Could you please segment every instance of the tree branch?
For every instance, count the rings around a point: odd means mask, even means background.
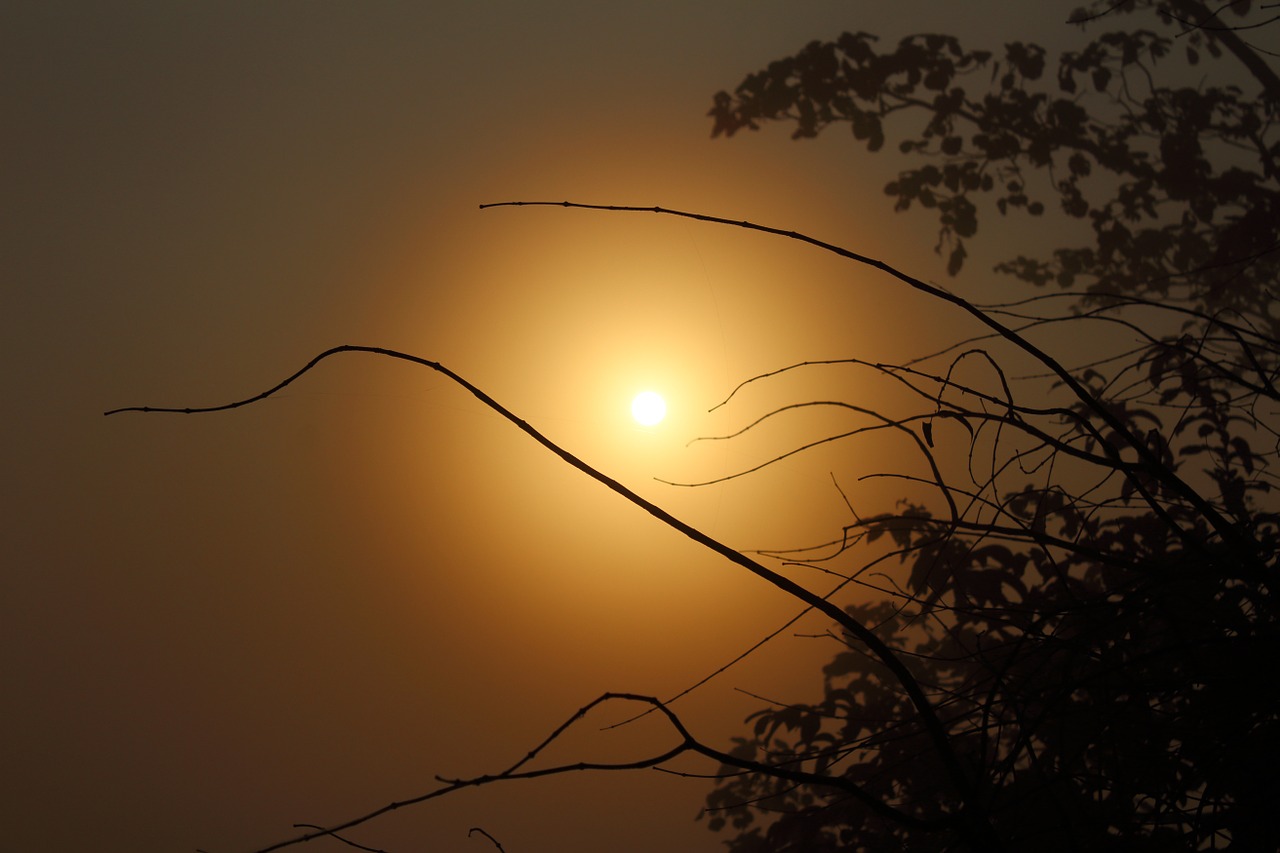
[[[134,406],[118,408],[103,413],[108,416],[127,412],[196,414],[232,410],[260,401],[284,389],[328,357],[344,353],[370,353],[430,368],[452,380],[565,462],[600,483],[678,532],[751,572],[782,591],[826,615],[858,639],[893,673],[912,703],[937,752],[952,785],[973,822],[969,833],[998,847],[993,831],[982,815],[973,783],[953,748],[945,728],[920,684],[899,656],[872,631],[840,607],[702,532],[565,450],[467,380],[440,363],[386,348],[343,344],[320,353],[299,370],[267,390],[239,401],[207,407],[168,407]],[[438,797],[457,788],[504,779],[547,775],[547,771],[515,774],[522,761],[503,774],[468,781],[458,780],[432,793],[401,803],[394,803],[353,822],[332,828],[339,831],[403,806]],[[629,766],[576,765],[562,769],[622,769]],[[684,751],[685,746],[656,760],[635,766],[650,766]],[[312,834],[293,841],[306,841],[318,834]],[[284,844],[261,851],[277,849]]]
[[[959,308],[1049,369],[1094,416],[1124,440],[1139,459],[1148,473],[1178,494],[1194,508],[1234,552],[1262,571],[1265,567],[1257,555],[1255,544],[1242,535],[1227,518],[1168,466],[1147,446],[1143,436],[1135,435],[1098,399],[1059,362],[1015,331],[964,298],[907,274],[881,260],[855,252],[796,231],[711,215],[653,206],[602,205],[564,201],[512,201],[481,204],[480,209],[513,206],[549,206],[611,212],[630,212],[666,215],[757,231],[795,240],[881,271],[914,289]],[[1187,547],[1202,552],[1205,545],[1166,516],[1165,521],[1177,531]],[[1158,504],[1138,477],[1129,475],[1134,487],[1159,512]],[[1118,465],[1123,463],[1118,451],[1104,443],[1103,447]]]

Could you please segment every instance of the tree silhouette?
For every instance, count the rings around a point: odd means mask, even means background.
[[[1273,334],[1278,320],[1272,304],[1280,204],[1276,181],[1280,155],[1272,131],[1280,96],[1280,78],[1233,30],[1205,25],[1173,38],[1144,29],[1103,33],[1081,49],[1061,53],[1055,73],[1044,47],[1019,41],[1005,45],[1002,57],[985,50],[966,50],[952,35],[920,35],[904,38],[892,51],[877,51],[878,38],[865,32],[845,33],[833,42],[816,42],[744,79],[733,94],[718,92],[712,109],[713,135],[730,135],[774,120],[794,124],[793,138],[814,137],[833,124],[846,123],[871,153],[883,149],[889,131],[904,132],[897,148],[926,162],[905,170],[884,189],[900,212],[917,205],[936,211],[940,225],[938,249],[947,253],[949,272],[958,273],[967,257],[966,241],[977,234],[980,196],[991,195],[1001,215],[1020,210],[1041,217],[1055,202],[1065,216],[1088,222],[1093,244],[1056,249],[1049,260],[1016,256],[997,269],[1038,285],[1083,286],[1091,293],[1181,299],[1210,312],[1226,309],[1269,320]],[[1221,58],[1225,41],[1257,87],[1249,92],[1232,83],[1209,85],[1185,72],[1208,56]],[[1128,3],[1116,4],[1119,12],[1150,4],[1171,23],[1211,18],[1198,2]],[[1156,71],[1178,63],[1181,54],[1187,65],[1172,69],[1184,85],[1160,84]],[[908,124],[912,115],[922,115],[921,127]],[[1242,14],[1248,2],[1227,5]]]
[[[1280,516],[1267,502],[1280,435],[1274,423],[1280,350],[1273,300],[1277,213],[1274,74],[1236,31],[1214,29],[1198,2],[1120,3],[1092,19],[1145,8],[1188,31],[1177,72],[1204,59],[1236,57],[1258,85],[1257,97],[1228,85],[1157,86],[1152,63],[1172,64],[1173,39],[1140,30],[1107,34],[1060,58],[1057,76],[1045,81],[1046,52],[1034,45],[1008,44],[1002,57],[964,49],[949,36],[916,36],[881,54],[867,33],[811,46],[715,98],[715,132],[728,134],[775,120],[793,122],[803,137],[845,120],[873,152],[914,112],[926,123],[898,147],[928,164],[904,170],[886,189],[900,210],[917,203],[937,211],[948,268],[960,271],[986,196],[998,214],[1045,215],[1045,197],[1090,225],[1093,244],[1005,262],[1000,269],[1026,281],[1065,289],[983,307],[873,257],[784,229],[671,209],[528,202],[645,215],[672,215],[793,240],[878,270],[980,325],[978,335],[907,364],[854,359],[792,365],[742,384],[762,383],[792,371],[855,370],[897,391],[850,400],[806,400],[767,413],[745,429],[803,408],[826,407],[848,418],[847,427],[784,450],[751,471],[812,449],[882,433],[898,437],[914,456],[892,471],[856,475],[893,477],[911,494],[893,511],[851,519],[830,541],[784,553],[750,554],[721,543],[562,448],[468,380],[438,362],[379,347],[346,345],[324,351],[275,387],[235,403],[203,408],[132,410],[194,413],[247,406],[278,392],[330,357],[356,353],[404,360],[444,375],[565,462],[654,517],[831,620],[840,650],[823,671],[823,696],[810,704],[775,704],[752,716],[750,732],[725,751],[692,734],[667,700],[627,693],[605,694],[584,705],[536,747],[500,772],[438,781],[435,788],[345,821],[297,825],[303,832],[264,851],[327,836],[349,844],[348,831],[382,815],[471,787],[570,772],[651,769],[682,755],[702,756],[717,777],[704,816],[735,851],[1277,849],[1280,833],[1268,810],[1280,790],[1280,687],[1264,668],[1279,650],[1276,553]],[[665,718],[675,737],[671,748],[640,760],[613,764],[540,765],[543,750],[600,705],[625,703]],[[1071,365],[1042,341],[1065,324],[1078,339],[1104,339]],[[839,578],[836,588],[820,594],[794,577],[808,567]],[[988,87],[972,96],[955,84],[963,78]]]
[[[794,561],[841,566],[859,541],[892,540],[905,572],[876,578],[877,596],[847,609],[904,659],[928,691],[975,794],[958,799],[902,690],[851,636],[823,673],[823,699],[762,709],[736,748],[740,757],[845,778],[914,821],[888,818],[833,789],[795,785],[767,774],[725,775],[707,800],[711,828],[732,828],[731,851],[988,849],[958,827],[975,801],[1001,847],[1039,850],[1280,850],[1280,828],[1270,811],[1280,788],[1280,688],[1259,670],[1279,649],[1275,551],[1280,519],[1264,500],[1274,478],[1278,314],[1274,294],[1280,213],[1275,126],[1280,92],[1274,72],[1237,32],[1194,2],[1127,3],[1073,17],[1089,22],[1143,7],[1179,31],[1173,38],[1142,29],[1105,33],[1059,57],[1051,79],[1047,50],[1011,42],[1000,58],[942,35],[911,36],[884,52],[866,32],[812,44],[714,97],[715,136],[781,120],[801,139],[845,121],[873,153],[901,130],[900,152],[921,159],[884,188],[900,211],[917,204],[936,211],[949,273],[961,271],[987,195],[998,215],[1046,215],[1046,198],[1090,225],[1091,244],[1055,249],[1048,260],[1019,256],[996,267],[1034,285],[1058,284],[1064,291],[984,310],[1029,334],[1066,321],[1085,339],[1099,323],[1127,333],[1130,346],[1063,372],[1055,361],[1037,357],[1048,378],[1014,382],[1002,367],[1010,334],[964,344],[909,366],[846,362],[889,378],[915,392],[918,406],[892,415],[832,402],[912,434],[934,494],[929,501],[849,523],[825,553],[806,548],[785,556]],[[1256,91],[1187,76],[1204,50],[1214,60],[1238,59]],[[845,572],[852,582],[872,586],[870,564]],[[1161,84],[1155,72],[1165,70],[1187,85]],[[945,467],[959,445],[967,465]],[[1068,314],[1045,311],[1066,299]]]

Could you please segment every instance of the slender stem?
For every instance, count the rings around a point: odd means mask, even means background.
[[[659,207],[590,204],[566,201],[511,201],[479,205],[481,209],[510,206],[551,206],[613,212],[635,212],[667,215],[758,231],[799,241],[839,256],[879,270],[913,288],[959,308],[1049,369],[1077,399],[1105,425],[1123,437],[1148,473],[1178,494],[1196,509],[1232,549],[1235,554],[1249,556],[1256,567],[1263,568],[1254,548],[1214,506],[1159,459],[1146,444],[1143,437],[1136,435],[1059,362],[1011,328],[964,298],[914,277],[882,261],[815,238],[799,232],[711,215]],[[1164,519],[1190,549],[1203,550],[1203,545],[1173,520],[1138,477],[1128,474],[1130,480],[1155,513]],[[1104,441],[1103,448],[1120,468],[1124,465],[1118,452]]]

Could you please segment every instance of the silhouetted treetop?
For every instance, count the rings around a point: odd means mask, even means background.
[[[917,394],[914,402],[875,411],[841,400],[790,404],[755,422],[810,405],[840,407],[877,425],[852,424],[801,449],[852,440],[874,428],[899,430],[926,473],[900,480],[929,488],[889,512],[853,517],[828,542],[774,554],[793,566],[812,565],[862,587],[863,597],[846,608],[904,659],[934,705],[974,793],[963,803],[940,782],[938,758],[895,682],[849,636],[823,672],[821,699],[764,707],[736,743],[736,759],[841,778],[915,822],[871,811],[842,793],[764,773],[725,773],[708,797],[705,817],[734,853],[906,850],[921,851],[1278,850],[1280,833],[1271,805],[1280,794],[1280,687],[1256,668],[1280,652],[1280,516],[1273,494],[1280,448],[1280,317],[1275,298],[1280,242],[1280,81],[1251,37],[1280,16],[1238,1],[1210,9],[1193,0],[1096,3],[1071,21],[1101,31],[1058,53],[1022,40],[974,51],[949,34],[911,35],[888,47],[866,31],[814,42],[713,97],[714,137],[781,121],[801,140],[842,122],[874,154],[895,143],[900,171],[884,188],[900,212],[917,205],[935,213],[948,271],[960,272],[981,219],[1019,214],[1060,218],[1048,244],[996,265],[1024,282],[1068,289],[984,308],[1027,336],[1066,322],[1086,341],[1102,323],[1125,340],[1109,353],[1090,349],[1070,371],[1078,398],[1059,407],[1062,373],[1015,376],[1001,367],[1000,335],[965,341],[902,366],[855,358],[794,365],[748,381],[838,364],[892,379]],[[849,455],[849,477],[900,476],[868,471],[866,456]],[[854,547],[892,542],[890,555],[863,560]],[[964,832],[976,802],[989,836]],[[996,370],[966,381],[970,359]]]
[[[1014,40],[998,51],[966,49],[953,35],[910,35],[888,50],[869,32],[848,32],[833,41],[817,41],[745,78],[732,93],[721,91],[712,100],[713,136],[728,135],[775,121],[792,124],[794,138],[813,137],[835,123],[847,123],[869,152],[881,151],[891,134],[899,136],[897,151],[924,161],[904,169],[884,188],[900,212],[917,205],[936,211],[940,227],[938,245],[954,275],[967,258],[966,241],[978,232],[980,196],[989,196],[999,213],[1041,216],[1052,207],[1090,227],[1092,243],[1055,249],[1049,258],[1017,256],[996,268],[1033,283],[1086,288],[1095,295],[1118,293],[1162,297],[1174,292],[1211,311],[1226,309],[1273,324],[1274,252],[1280,242],[1280,140],[1275,132],[1280,86],[1266,61],[1232,30],[1203,27],[1171,36],[1144,29],[1107,32],[1053,58],[1043,46]],[[1150,5],[1168,22],[1185,30],[1182,19],[1203,19],[1196,2],[1116,5],[1117,12]],[[1229,65],[1220,45],[1230,37],[1235,64]]]

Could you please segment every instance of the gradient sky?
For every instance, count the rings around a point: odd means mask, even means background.
[[[798,545],[838,528],[846,512],[820,458],[723,487],[688,491],[656,483],[726,474],[795,439],[787,432],[686,448],[690,437],[732,430],[809,390],[802,379],[706,414],[741,379],[803,358],[912,356],[948,330],[945,316],[887,282],[783,240],[668,218],[541,208],[478,210],[479,203],[518,199],[661,205],[790,227],[888,260],[929,279],[943,275],[928,218],[893,217],[881,190],[895,166],[836,130],[816,141],[791,142],[785,129],[711,141],[711,94],[811,40],[862,28],[891,38],[941,30],[996,49],[1006,38],[1064,39],[1071,3],[833,2],[615,2],[313,3],[10,3],[0,14],[1,344],[5,416],[0,616],[0,845],[12,850],[245,851],[291,836],[293,822],[331,823],[430,789],[434,773],[468,776],[502,769],[577,708],[607,689],[671,696],[751,645],[799,609],[570,470],[438,375],[362,355],[333,360],[276,399],[239,411],[197,417],[100,415],[116,405],[214,405],[261,391],[336,343],[387,346],[445,362],[571,450],[731,544],[744,548]],[[481,825],[511,852],[717,850],[718,839],[694,820],[709,783],[646,773],[566,778],[477,790],[392,816],[350,837],[395,852],[488,850],[466,830]],[[786,637],[676,706],[699,734],[724,747],[757,701],[733,688],[780,698],[811,696],[830,646]],[[636,757],[671,740],[659,725],[572,739],[556,755],[570,759]],[[666,392],[672,415],[651,431],[629,423],[628,400],[642,386]],[[893,494],[866,494],[864,509],[883,510]]]

